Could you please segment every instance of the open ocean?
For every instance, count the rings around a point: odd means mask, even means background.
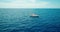
[[[19,9],[13,8],[15,9],[4,8],[0,8],[0,32],[60,32],[60,9]],[[34,13],[40,16],[38,17],[40,18],[36,18],[30,17],[32,13]]]

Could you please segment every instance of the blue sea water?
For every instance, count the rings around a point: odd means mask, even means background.
[[[0,32],[60,32],[60,9],[19,9],[13,8],[15,9],[4,8],[0,8]],[[39,18],[35,18],[31,17],[30,18],[31,14],[34,14],[32,13],[39,15]]]

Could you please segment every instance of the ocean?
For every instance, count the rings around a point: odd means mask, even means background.
[[[0,32],[60,32],[60,9],[42,9],[44,8],[40,9],[42,8],[36,9],[38,8],[33,9],[35,8],[29,9],[25,9],[21,8],[23,9],[19,8],[0,8]],[[32,13],[39,15],[39,17],[33,18],[35,17],[31,17],[30,18],[31,14],[34,14]]]

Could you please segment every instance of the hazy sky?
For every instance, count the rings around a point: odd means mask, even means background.
[[[60,0],[0,0],[0,8],[60,8]]]

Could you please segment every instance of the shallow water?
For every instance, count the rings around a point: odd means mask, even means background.
[[[0,32],[60,32],[60,9],[0,9]],[[33,18],[29,16],[33,13],[40,15],[39,16],[39,18]]]

